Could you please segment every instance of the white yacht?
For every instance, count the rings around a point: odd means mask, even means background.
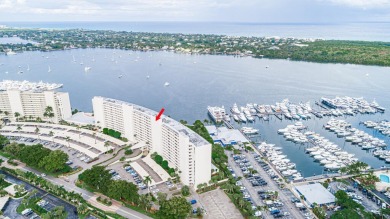
[[[225,119],[226,115],[226,114],[225,110],[223,106],[221,107],[213,107],[209,106],[207,107],[208,113],[213,121],[217,123],[221,122]]]
[[[241,130],[244,134],[256,134],[260,131],[257,129],[255,129],[251,127],[242,127]]]
[[[233,109],[231,109],[234,114],[240,114],[240,111],[236,103],[235,103],[232,108]]]
[[[246,118],[244,113],[240,113],[239,116],[240,120],[243,122],[247,122],[247,118]]]
[[[86,72],[87,72],[91,70],[91,67],[87,66],[84,68],[85,73]]]

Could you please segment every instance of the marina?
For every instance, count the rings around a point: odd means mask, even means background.
[[[344,151],[342,151],[340,147],[317,133],[310,131],[306,131],[306,127],[301,123],[297,123],[294,125],[289,125],[284,129],[278,130],[278,133],[284,136],[288,140],[292,141],[295,143],[305,144],[306,142],[308,147],[304,151],[312,157],[313,157],[314,161],[319,163],[324,166],[325,169],[332,171],[336,171],[343,167],[351,164],[357,161],[358,159],[353,157],[354,155]]]
[[[390,136],[390,122],[386,120],[383,120],[378,122],[368,121],[362,123],[368,128],[373,129],[378,131],[382,134],[386,136]]]
[[[229,114],[230,122],[224,120],[216,126],[223,124],[230,130],[236,130],[239,134],[244,126],[258,130],[258,134],[244,134],[246,141],[254,142],[258,145],[265,141],[278,145],[291,162],[296,164],[296,168],[305,177],[322,174],[324,167],[318,162],[314,162],[304,151],[306,144],[297,144],[291,141],[286,141],[277,131],[298,122],[325,137],[370,166],[377,168],[386,165],[385,160],[378,159],[359,147],[349,147],[345,140],[322,128],[329,121],[331,109],[320,102],[322,97],[333,98],[339,96],[362,97],[370,103],[375,100],[383,107],[390,108],[390,100],[383,94],[390,92],[387,83],[390,79],[388,69],[374,66],[365,66],[322,64],[276,60],[244,58],[225,56],[194,55],[164,52],[142,52],[113,49],[76,49],[48,53],[38,52],[19,53],[15,56],[0,56],[0,73],[5,80],[19,80],[39,81],[45,78],[45,82],[66,84],[66,90],[70,93],[73,105],[80,111],[91,112],[90,100],[93,95],[104,95],[126,101],[135,102],[155,110],[166,108],[166,114],[177,120],[185,120],[188,124],[208,118],[207,106],[224,106],[225,112]],[[338,117],[374,136],[386,141],[387,137],[372,129],[358,124],[362,121],[376,121],[389,120],[387,113],[358,113],[353,116],[344,114]],[[274,111],[271,106],[277,103],[281,106],[284,102],[288,105],[295,105],[296,111],[304,105],[309,102],[311,108],[310,119],[289,120],[280,112]],[[261,115],[258,111],[252,112],[253,122],[236,122],[234,115],[239,119],[240,114],[235,114],[230,111],[235,102],[240,113],[242,107],[247,107],[247,103],[257,104],[259,110],[269,104],[268,113]],[[91,67],[91,71],[85,72],[85,66]],[[169,81],[170,87],[162,86]],[[215,80],[210,80],[210,76],[215,76]],[[345,81],[355,81],[346,85]],[[52,71],[48,74],[48,65]],[[123,75],[120,80],[117,75]],[[79,64],[82,59],[84,65]],[[23,70],[23,74],[16,73]]]
[[[36,91],[45,91],[54,90],[62,87],[63,86],[62,84],[50,83],[45,83],[41,81],[37,83],[33,82],[26,81],[18,81],[8,80],[4,80],[0,82],[0,90],[7,90],[14,89],[22,91],[29,91],[27,90]]]
[[[321,98],[321,102],[315,101],[315,105],[319,108],[314,110],[309,102],[296,104],[291,102],[287,99],[282,100],[281,102],[277,102],[273,105],[264,105],[248,103],[244,106],[238,107],[236,102],[231,109],[233,119],[237,122],[253,122],[256,117],[268,121],[270,116],[274,116],[280,120],[284,119],[291,120],[308,120],[314,118],[312,117],[321,118],[328,116],[336,117],[343,116],[353,116],[358,113],[365,114],[385,113],[385,108],[382,107],[374,100],[371,104],[363,98],[346,97],[341,98],[337,97],[333,99]]]
[[[352,125],[343,120],[330,120],[324,127],[324,128],[337,135],[337,137],[341,138],[345,138],[345,141],[350,142],[351,142],[351,144],[357,145],[363,149],[363,150],[367,150],[374,149],[380,150],[387,147],[387,145],[384,140],[374,137],[369,134],[365,132],[352,127]]]
[[[296,168],[296,164],[291,162],[287,157],[281,150],[282,149],[281,147],[277,147],[273,144],[267,144],[266,142],[262,142],[261,144],[257,146],[258,149],[261,154],[268,159],[268,160],[275,168],[281,175],[289,179],[289,180],[296,181],[304,179],[299,171],[295,169]]]

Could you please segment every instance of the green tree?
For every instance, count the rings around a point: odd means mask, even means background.
[[[162,192],[158,192],[157,195],[157,199],[159,203],[163,202],[163,201],[167,200],[167,194]]]
[[[65,164],[69,158],[67,154],[60,150],[56,150],[51,152],[50,153],[50,154],[42,159],[39,163],[39,167],[43,168],[47,171],[52,172],[56,172],[65,168]]]
[[[128,182],[124,180],[111,181],[105,180],[110,183],[109,184],[107,194],[108,196],[118,200],[127,201],[134,203],[138,203],[137,202],[139,198],[138,190],[137,186],[130,182]]]
[[[46,219],[59,218],[63,218],[66,214],[66,212],[63,206],[57,206],[55,207],[49,212],[43,215],[42,219]]]
[[[84,203],[82,203],[78,205],[77,208],[77,212],[80,214],[86,214],[88,211],[89,210],[87,205]]]
[[[15,111],[14,116],[16,119],[17,122],[21,114],[18,112],[16,112]]]
[[[149,185],[152,181],[150,176],[146,176],[143,181],[144,184],[148,187],[148,191],[150,192],[150,188]]]
[[[160,210],[159,208],[158,215],[162,218],[177,219],[186,218],[188,217],[190,212],[191,212],[191,206],[189,202],[183,197],[174,197],[170,199],[165,201],[163,201],[160,205]]]
[[[186,185],[184,185],[181,189],[181,193],[183,196],[187,196],[190,195],[190,190],[188,186]]]
[[[104,143],[104,147],[106,148],[105,154],[106,152],[107,154],[108,148],[110,145],[111,144],[107,141],[105,141]]]
[[[147,195],[143,194],[139,196],[139,203],[138,201],[139,206],[145,209],[145,211],[148,211],[152,205],[151,200],[149,197],[149,195]]]
[[[68,148],[70,148],[70,142],[69,144],[70,138],[69,136],[66,136],[65,139],[68,144]]]
[[[52,137],[52,141],[54,142],[54,132],[52,130],[49,132],[49,136]]]
[[[52,121],[50,122],[54,122],[52,120],[53,117],[54,119],[55,114],[54,116],[53,108],[51,106],[47,106],[45,109],[45,111],[43,115],[45,117],[50,119]]]
[[[81,174],[80,174],[78,178],[87,185],[93,189],[103,193],[103,194],[107,194],[109,188],[112,180],[111,179],[112,175],[102,166],[95,166],[90,169],[86,170]]]
[[[10,143],[9,139],[2,135],[0,135],[0,150],[4,148],[4,146],[8,145]]]

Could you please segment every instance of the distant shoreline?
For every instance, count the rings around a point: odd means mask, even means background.
[[[366,65],[386,66],[390,66],[390,42],[353,41],[349,40],[331,40],[309,39],[286,38],[274,37],[238,37],[222,35],[204,34],[183,34],[135,32],[102,30],[92,30],[70,29],[64,30],[42,29],[28,29],[2,28],[0,31],[0,37],[9,37],[16,36],[24,40],[38,42],[35,44],[30,43],[14,44],[0,44],[0,52],[7,54],[11,52],[34,51],[51,51],[82,48],[106,48],[143,51],[169,51],[192,54],[228,55],[243,56],[251,56],[256,58],[287,59],[295,61],[303,61],[321,63],[332,63]]]

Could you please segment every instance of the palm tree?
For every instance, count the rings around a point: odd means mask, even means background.
[[[49,132],[49,136],[53,137],[52,138],[53,143],[54,141],[54,132],[52,130]]]
[[[238,202],[238,204],[242,209],[245,204],[245,201],[243,199],[239,199]]]
[[[78,124],[76,128],[78,130],[79,140],[80,138],[80,130],[81,128]]]
[[[71,137],[67,136],[65,138],[66,142],[67,141],[69,149],[70,147],[70,142],[69,144],[70,138]]]
[[[144,185],[145,183],[148,188],[149,193],[150,193],[150,189],[149,185],[152,181],[150,176],[146,176],[143,181]]]
[[[109,142],[107,141],[104,142],[104,146],[106,149],[106,154],[108,150],[108,146],[110,146]]]
[[[212,179],[210,180],[208,181],[210,182],[208,182],[211,187],[213,184],[214,183]]]
[[[40,139],[40,138],[39,134],[40,130],[36,125],[35,131],[35,135],[36,133],[38,135],[38,139]]]
[[[93,135],[95,142],[96,145],[96,132],[93,132]]]
[[[18,124],[17,129],[19,131],[20,135],[21,138],[21,132],[22,128],[20,124],[19,126]]]
[[[86,204],[82,203],[83,204],[79,204],[79,206],[77,208],[78,213],[83,214],[87,212],[88,210],[88,206]]]
[[[148,209],[151,205],[148,197],[146,196],[148,195],[141,195],[139,198],[139,205],[144,208],[145,208],[146,211],[148,211]]]
[[[47,117],[51,119],[51,122],[53,122],[52,119],[54,116],[53,107],[49,106],[48,105],[45,109],[45,111],[43,115],[45,116],[43,117]]]
[[[227,183],[225,186],[226,189],[228,193],[232,193],[234,190],[234,185],[230,183]]]
[[[15,112],[14,115],[16,119],[16,121],[18,121],[18,117],[20,117],[20,113],[19,112]]]
[[[197,185],[198,191],[202,190],[203,186],[202,182],[201,184],[199,184]]]

